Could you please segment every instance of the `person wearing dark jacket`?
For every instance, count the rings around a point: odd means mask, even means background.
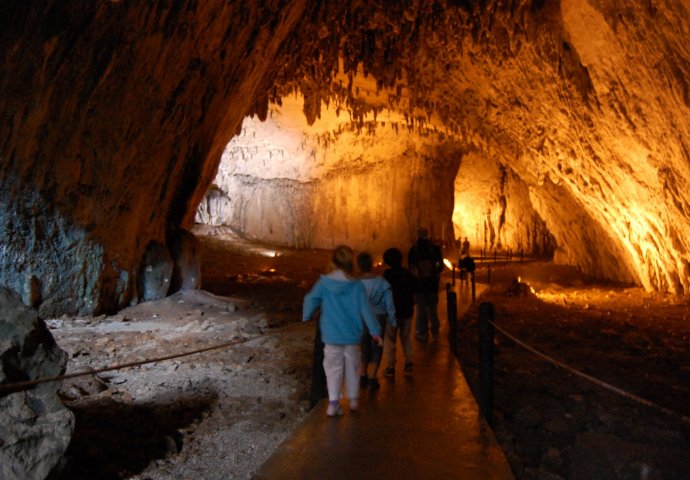
[[[440,325],[437,311],[440,274],[443,269],[443,258],[440,248],[429,239],[428,231],[421,227],[418,231],[418,239],[410,249],[408,255],[408,261],[409,267],[416,280],[415,302],[417,306],[417,316],[415,332],[417,339],[423,341],[427,339],[429,327],[434,338],[438,337]]]
[[[402,267],[403,255],[397,248],[390,248],[384,252],[383,259],[385,264],[391,268],[386,269],[383,275],[390,285],[392,289],[397,327],[390,324],[386,326],[384,345],[384,349],[387,365],[384,371],[384,377],[394,377],[395,373],[396,349],[396,342],[399,335],[404,354],[404,373],[410,373],[413,367],[412,356],[412,349],[410,341],[412,319],[414,312],[415,279],[409,269]]]

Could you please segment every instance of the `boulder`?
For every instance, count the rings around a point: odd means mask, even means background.
[[[140,298],[144,301],[149,301],[158,300],[166,297],[169,290],[173,271],[173,260],[169,251],[164,245],[156,241],[152,241],[147,248],[142,261],[142,267],[139,278]]]
[[[0,391],[0,476],[3,480],[22,479],[43,479],[59,464],[69,444],[74,428],[74,414],[63,406],[57,394],[59,383],[53,382],[35,386],[26,390],[13,392]],[[23,305],[21,299],[5,288],[0,288],[0,385],[58,375],[64,372],[68,355],[59,348],[45,324],[38,316],[35,310]]]
[[[201,265],[199,255],[199,243],[197,238],[191,232],[181,229],[177,229],[169,235],[169,244],[174,264],[171,282],[170,294],[180,290],[194,290],[200,288],[201,284]]]

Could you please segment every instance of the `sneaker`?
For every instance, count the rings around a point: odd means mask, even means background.
[[[344,412],[342,408],[339,403],[332,404],[330,401],[327,410],[327,415],[328,417],[332,417],[339,416],[344,414]]]
[[[404,368],[405,373],[411,373],[413,369],[413,365],[412,362],[406,362]]]
[[[377,390],[381,387],[377,378],[370,378],[369,381],[369,388],[372,390]]]
[[[368,376],[364,375],[363,374],[360,378],[360,388],[365,389],[369,386],[369,380]]]
[[[358,399],[350,399],[349,404],[349,410],[352,412],[357,411],[359,407]]]
[[[384,371],[383,375],[386,377],[394,377],[395,373],[395,368],[391,367],[387,367]]]

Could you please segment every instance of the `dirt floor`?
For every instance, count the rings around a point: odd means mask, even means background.
[[[521,265],[493,266],[493,288],[478,301],[494,304],[496,325],[532,348],[576,370],[621,390],[617,392],[540,357],[499,332],[495,333],[495,422],[497,435],[517,479],[690,479],[690,313],[688,298],[646,293],[640,289],[594,283],[568,268],[537,262]],[[478,387],[478,305],[474,306],[460,322],[459,337],[462,367],[474,392]],[[478,271],[479,279],[488,279],[488,268]],[[643,405],[628,394],[650,402]]]
[[[76,413],[76,430],[59,479],[248,479],[308,411],[314,325],[299,323],[302,298],[321,272],[328,271],[329,251],[294,251],[242,240],[227,230],[199,229],[203,255],[203,290],[179,293],[161,301],[143,303],[109,317],[47,320],[61,347],[71,354],[67,373],[184,352],[234,341],[234,345],[218,350],[63,382],[62,400]],[[493,289],[477,301],[495,303],[496,323],[524,341],[573,367],[681,415],[690,416],[690,331],[688,299],[646,294],[639,290],[596,284],[565,269],[541,262],[492,266]],[[497,333],[495,403],[496,432],[518,479],[690,479],[690,426],[679,417],[637,404],[549,364]],[[470,386],[477,387],[476,306],[460,322],[460,354]],[[488,269],[481,264],[476,275],[479,282],[488,280]],[[518,274],[537,294],[522,284],[516,289],[511,283]]]
[[[179,293],[160,301],[143,303],[107,317],[50,319],[46,321],[61,347],[69,353],[68,373],[186,352],[235,341],[233,346],[181,358],[64,381],[59,394],[76,415],[76,430],[66,456],[66,465],[57,479],[248,479],[308,412],[314,325],[301,322],[301,303],[305,292],[328,265],[328,251],[278,251],[238,238],[229,232],[211,229],[201,238],[203,254],[203,290]]]

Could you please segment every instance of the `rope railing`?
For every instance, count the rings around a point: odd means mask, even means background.
[[[239,339],[194,350],[158,357],[109,366],[96,369],[92,369],[55,376],[4,384],[0,384],[0,394],[19,392],[41,384],[65,380],[85,376],[92,376],[101,373],[135,367],[193,355],[226,348],[260,339],[268,338],[282,334],[293,329],[297,326],[302,327],[302,322],[296,324],[292,324],[278,331],[265,335],[260,335],[253,337]]]
[[[681,421],[690,425],[690,417],[685,416],[665,407],[659,405],[649,400],[645,399],[623,389],[603,381],[595,377],[580,371],[536,349],[512,335],[492,321],[489,322],[501,333],[520,346],[547,361],[575,375],[585,379],[599,386],[631,400],[670,416],[678,417]]]
[[[493,305],[487,301],[480,305],[479,318],[480,331],[491,333],[480,335],[480,351],[493,350],[487,346],[493,346],[493,332],[494,328],[516,344],[544,360],[558,367],[605,389],[644,406],[669,416],[674,417],[683,423],[690,425],[690,417],[684,415],[644,398],[585,373],[567,364],[544,353],[516,337],[497,324],[493,319]],[[492,385],[480,382],[480,410],[490,415],[493,405]],[[489,359],[490,365],[481,365],[485,361],[480,362],[480,380],[483,372],[491,377],[493,376],[485,370],[492,370],[493,359]],[[489,399],[490,405],[482,405],[482,398]]]

